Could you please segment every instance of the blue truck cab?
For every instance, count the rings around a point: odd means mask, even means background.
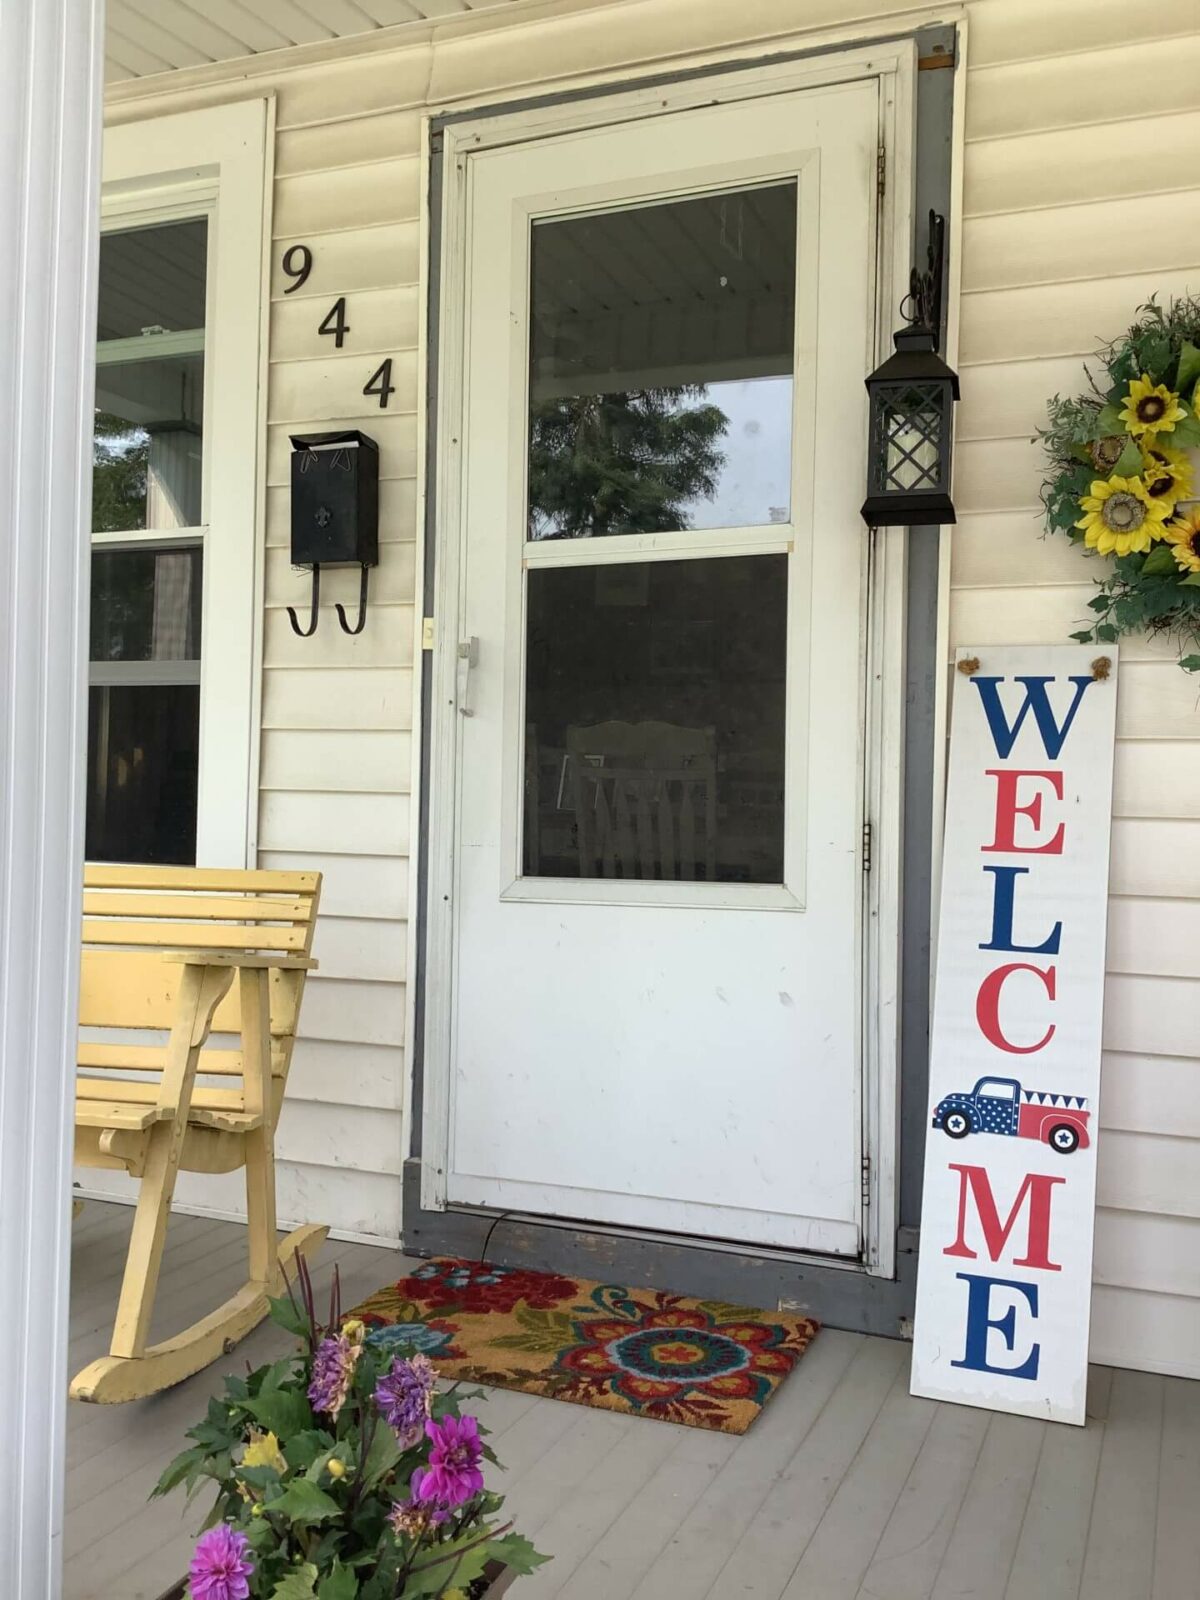
[[[990,1133],[1015,1136],[1018,1132],[1021,1100],[1021,1084],[1017,1079],[986,1077],[978,1080],[971,1092],[956,1092],[946,1096],[937,1104],[932,1120],[932,1127],[942,1131],[952,1138],[962,1138],[971,1133]]]

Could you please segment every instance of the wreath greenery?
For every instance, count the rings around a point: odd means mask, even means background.
[[[1096,620],[1072,637],[1084,643],[1111,642],[1128,633],[1170,634],[1178,643],[1182,668],[1200,672],[1200,500],[1193,499],[1193,452],[1200,446],[1200,296],[1187,296],[1162,307],[1152,298],[1125,334],[1097,353],[1098,367],[1086,369],[1091,392],[1075,398],[1054,397],[1048,404],[1049,424],[1038,432],[1049,462],[1042,493],[1048,531],[1060,532],[1113,563],[1089,604]]]

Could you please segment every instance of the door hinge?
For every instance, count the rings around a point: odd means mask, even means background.
[[[861,1202],[864,1208],[869,1207],[871,1199],[871,1159],[869,1155],[863,1155],[861,1159]]]
[[[422,651],[430,651],[434,649],[435,635],[435,625],[434,618],[427,616],[422,619],[421,646]]]
[[[884,198],[886,187],[887,155],[886,145],[881,141],[877,148],[877,195],[880,199]]]
[[[872,825],[870,821],[864,821],[862,831],[862,869],[864,873],[870,871],[872,866],[872,848],[873,836]]]

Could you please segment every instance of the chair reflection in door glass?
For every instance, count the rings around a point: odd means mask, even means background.
[[[688,728],[657,721],[631,722],[611,721],[587,727],[571,726],[566,729],[565,778],[577,829],[580,875],[584,877],[714,881],[716,877],[716,734],[714,728]]]

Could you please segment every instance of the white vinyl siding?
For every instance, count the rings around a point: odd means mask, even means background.
[[[282,1129],[281,1216],[317,1216],[354,1230],[392,1236],[399,1226],[411,798],[416,780],[411,728],[418,519],[421,125],[423,109],[487,104],[669,68],[681,54],[730,49],[748,58],[870,24],[879,35],[913,18],[908,0],[630,0],[621,6],[562,0],[413,32],[344,59],[255,58],[248,76],[115,86],[110,113],[120,121],[254,93],[276,94],[260,864],[317,866],[326,873],[318,975],[310,982]],[[1029,443],[1049,395],[1082,387],[1082,356],[1126,325],[1142,299],[1200,287],[1200,48],[1194,0],[1162,0],[1150,9],[1115,0],[971,0],[966,105],[959,361],[962,373],[949,643],[1062,641],[1084,613],[1093,569],[1062,538],[1041,538],[1039,451]],[[1194,1067],[1200,1033],[1200,709],[1197,688],[1160,644],[1134,640],[1122,649],[1093,1336],[1096,1359],[1200,1376],[1200,1077]],[[347,639],[328,608],[312,641],[294,639],[280,608],[305,602],[309,580],[288,567],[288,433],[358,426],[380,443],[381,551],[365,634]],[[304,289],[287,297],[279,258],[295,242],[310,244],[316,261]],[[315,329],[334,299],[346,293],[352,334],[339,354]],[[360,390],[386,354],[398,389],[384,412]],[[328,573],[325,599],[357,600],[357,573]]]
[[[1058,536],[1043,539],[1040,509],[1041,451],[1030,441],[1050,395],[1084,391],[1083,360],[1103,338],[1119,335],[1147,299],[1200,290],[1200,18],[1193,0],[1132,9],[1120,0],[982,0],[969,7],[959,360],[962,383],[955,491],[960,520],[952,535],[950,639],[955,646],[1059,640],[1084,623],[1098,565]],[[1122,640],[1102,1085],[1092,1340],[1095,1360],[1200,1376],[1200,836],[1200,685],[1178,669],[1168,643]]]

